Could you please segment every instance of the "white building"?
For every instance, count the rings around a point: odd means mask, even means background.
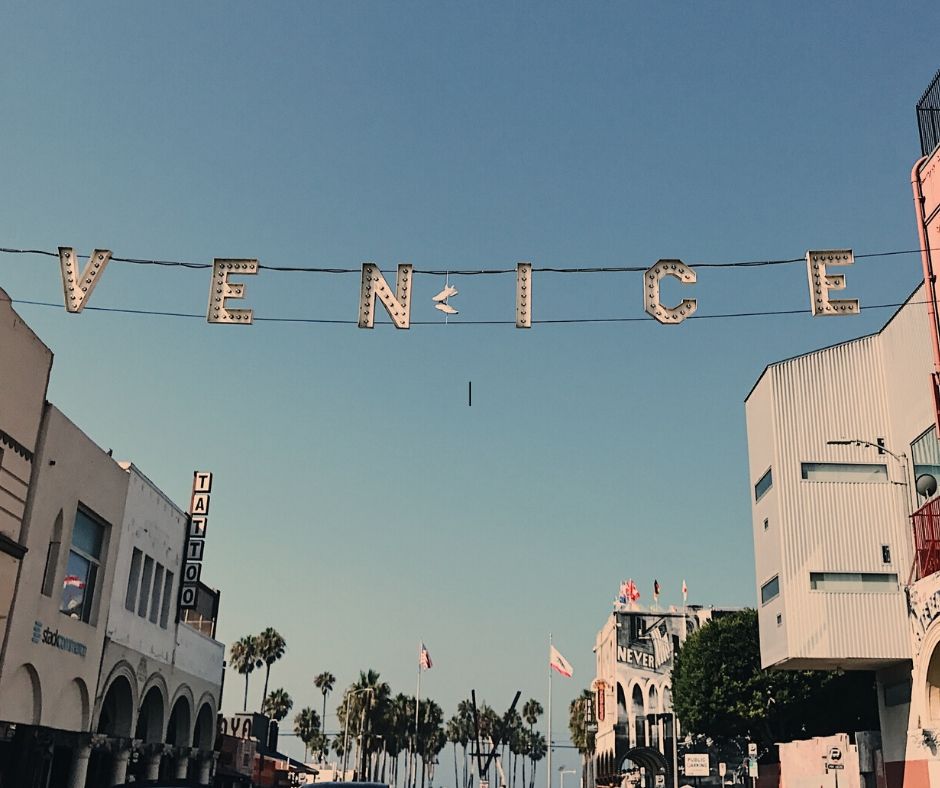
[[[7,620],[11,609],[21,561],[26,552],[23,536],[23,524],[52,359],[52,353],[29,328],[12,308],[8,295],[0,289],[0,334],[5,339],[0,345],[0,660],[4,649]]]
[[[193,777],[208,782],[222,679],[224,646],[214,639],[214,618],[205,634],[193,626],[177,622],[177,600],[188,516],[131,463],[118,463],[128,476],[122,535],[117,557],[115,591],[111,597],[96,702],[97,732],[128,741],[113,757],[116,767],[123,770],[136,740],[144,762],[136,771],[141,779]]]
[[[690,605],[682,609],[658,610],[618,604],[597,635],[595,644],[596,666],[594,711],[597,724],[593,773],[586,775],[585,785],[620,785],[623,773],[643,769],[649,786],[655,785],[654,776],[664,775],[664,786],[676,786],[676,741],[681,728],[672,711],[671,674],[675,655],[687,636],[724,611]]]
[[[214,637],[219,594],[198,582],[194,608],[180,620],[177,611],[188,516],[130,463],[118,463],[45,398],[52,356],[10,307],[9,298],[0,290],[0,782],[5,786],[40,785],[52,788],[96,788],[123,783],[126,778],[186,778],[206,785],[211,780],[217,711],[220,706],[224,648]]]
[[[927,501],[914,490],[914,480],[928,472],[940,480],[940,453],[930,378],[933,362],[929,322],[921,287],[878,333],[769,365],[746,398],[746,409],[762,664],[767,668],[876,670],[884,752],[878,754],[888,787],[940,785],[940,779],[928,777],[938,764],[936,746],[925,746],[933,715],[940,730],[940,702],[932,709],[927,700],[940,692],[940,668],[928,676],[933,646],[940,637],[930,612],[932,594],[923,584],[936,584],[936,575],[919,582],[909,514]],[[920,615],[914,617],[908,599],[922,599]],[[920,630],[918,640],[912,639],[912,623]]]

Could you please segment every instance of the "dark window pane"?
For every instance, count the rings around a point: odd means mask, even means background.
[[[151,622],[157,623],[159,613],[164,577],[164,567],[159,563],[157,563],[153,583],[151,600],[149,618]]]
[[[779,595],[779,578],[775,576],[761,587],[761,600],[762,604],[765,604],[774,598]]]
[[[104,530],[103,526],[94,520],[81,510],[77,510],[72,539],[72,545],[93,558],[99,559],[101,551]]]
[[[145,556],[140,591],[138,610],[138,615],[142,617],[146,617],[150,596],[154,561],[150,556]]]
[[[758,481],[755,485],[755,501],[759,501],[771,488],[773,483],[772,474],[772,469],[769,469]]]

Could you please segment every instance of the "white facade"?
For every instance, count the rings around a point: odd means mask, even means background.
[[[922,551],[916,562],[911,515],[916,510],[918,522],[937,522],[937,501],[919,495],[914,481],[931,476],[940,482],[940,442],[937,435],[932,384],[933,348],[923,286],[919,287],[879,333],[769,365],[747,398],[746,407],[762,665],[791,669],[862,669],[875,670],[882,743],[872,756],[879,783],[892,788],[923,788],[940,784],[940,574]]]
[[[926,310],[919,304],[902,308],[879,333],[769,365],[747,398],[746,409],[762,664],[766,667],[821,669],[877,669],[911,658],[904,588],[914,560],[908,515],[916,505],[912,491],[911,444],[934,425],[929,378],[933,362]],[[828,445],[829,441],[846,439],[879,442],[899,457],[862,445]]]
[[[119,465],[127,474],[127,494],[121,540],[115,573],[115,590],[112,594],[96,702],[97,731],[150,743],[166,742],[176,747],[211,750],[214,740],[216,714],[219,708],[224,654],[224,645],[182,623],[177,623],[178,595],[188,516],[131,463],[123,462]],[[126,713],[117,713],[124,702]]]
[[[211,780],[217,713],[221,700],[224,646],[214,639],[219,593],[198,583],[195,610],[178,622],[178,598],[188,517],[131,463],[118,463],[44,397],[53,356],[12,309],[5,293],[0,289],[0,781],[5,785],[49,785],[85,788],[123,784],[126,779],[185,778],[204,786]]]
[[[50,370],[52,362],[52,353],[36,336],[13,309],[8,295],[0,288],[0,660],[1,664],[8,620],[21,561],[26,552],[25,539],[22,531]]]
[[[654,775],[665,773],[667,785],[672,785],[676,775],[675,742],[681,727],[673,715],[671,676],[676,651],[690,634],[722,612],[698,606],[666,610],[646,609],[619,604],[598,633],[595,641],[596,675],[592,685],[595,693],[594,709],[597,726],[593,772],[585,783],[619,785],[627,761],[636,769],[643,767],[650,783]]]

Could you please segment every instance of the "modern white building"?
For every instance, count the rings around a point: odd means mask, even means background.
[[[940,481],[940,454],[931,381],[933,359],[929,320],[921,286],[878,333],[768,365],[746,399],[746,410],[762,665],[768,668],[876,670],[883,749],[875,758],[888,787],[940,785],[936,745],[930,745],[932,725],[940,731],[940,667],[932,673],[932,649],[940,635],[934,628],[927,585],[936,584],[936,564],[925,579],[918,566],[910,514],[929,502],[915,490],[915,479],[932,475]],[[938,696],[934,709],[927,700]]]

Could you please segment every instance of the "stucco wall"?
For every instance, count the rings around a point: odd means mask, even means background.
[[[17,444],[29,452],[35,452],[52,360],[52,353],[35,335],[12,308],[8,295],[0,288],[0,533],[14,541],[19,541],[32,465],[28,457],[16,449]],[[2,623],[0,622],[0,642],[3,634]],[[0,610],[0,615],[6,615],[6,610]]]
[[[48,405],[36,457],[37,469],[33,502],[26,529],[28,547],[11,617],[5,656],[0,671],[0,720],[33,723],[75,731],[87,728],[103,647],[105,624],[114,578],[114,557],[118,552],[128,476],[107,454],[52,405]],[[70,617],[59,610],[76,512],[81,502],[106,526],[90,621],[86,623]],[[52,571],[51,596],[41,594],[47,556],[57,520],[61,523],[61,545]]]

